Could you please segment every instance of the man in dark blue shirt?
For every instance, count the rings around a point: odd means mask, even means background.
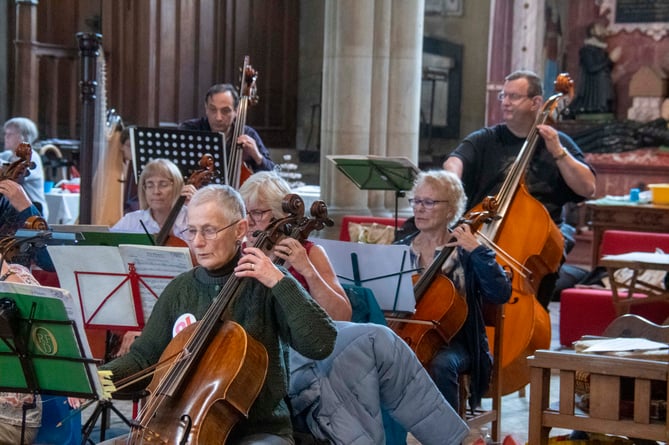
[[[179,125],[179,129],[186,130],[218,132],[224,133],[229,153],[231,148],[229,142],[233,135],[234,123],[237,116],[237,110],[239,103],[239,97],[233,85],[229,84],[216,84],[209,88],[205,96],[205,117],[191,119],[183,122]],[[273,170],[275,165],[271,158],[268,150],[263,143],[258,133],[252,128],[245,125],[243,132],[235,142],[244,149],[243,162],[254,172],[265,170]]]

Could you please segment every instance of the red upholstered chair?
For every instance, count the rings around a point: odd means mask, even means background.
[[[605,329],[617,316],[613,303],[612,291],[603,289],[593,289],[572,288],[561,291],[560,299],[560,344],[569,347],[584,335],[602,335]],[[604,231],[600,248],[599,256],[620,254],[634,251],[643,252],[653,252],[658,248],[669,253],[669,233],[654,233],[612,230]],[[631,313],[639,315],[653,322],[661,324],[669,315],[669,303],[661,302],[631,304]]]

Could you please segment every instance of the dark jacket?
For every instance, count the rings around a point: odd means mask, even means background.
[[[269,171],[275,169],[275,164],[271,159],[269,151],[263,142],[256,130],[251,127],[244,125],[244,134],[249,136],[254,139],[260,153],[263,157],[263,162],[259,165],[249,156],[244,154],[243,160],[254,173],[258,171]],[[206,117],[202,117],[183,121],[178,128],[182,130],[201,131],[206,131],[211,132],[212,130]],[[226,140],[227,151],[230,152],[230,146],[229,141]]]

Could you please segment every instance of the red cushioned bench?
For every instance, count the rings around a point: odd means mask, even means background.
[[[605,289],[569,288],[562,291],[560,297],[560,315],[559,328],[561,345],[571,347],[572,343],[585,335],[602,335],[605,329],[617,316],[613,303],[612,291]],[[603,235],[600,247],[599,257],[606,255],[613,255],[631,252],[654,252],[658,247],[669,254],[669,233],[641,232],[614,230],[606,230]],[[631,313],[639,315],[655,323],[662,324],[669,316],[669,303],[664,302],[637,303],[631,306]]]

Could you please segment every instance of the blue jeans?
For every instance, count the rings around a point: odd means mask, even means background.
[[[459,412],[459,376],[464,373],[470,370],[471,364],[471,359],[465,345],[455,342],[447,346],[442,347],[435,356],[428,366],[428,370],[438,388],[446,399],[456,412]]]

